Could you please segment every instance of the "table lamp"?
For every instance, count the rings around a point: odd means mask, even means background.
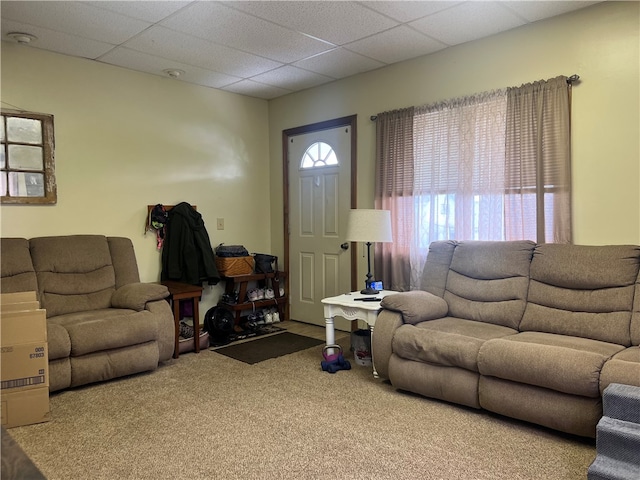
[[[380,291],[372,287],[372,280],[370,254],[370,248],[373,242],[392,242],[392,233],[390,211],[386,210],[366,209],[352,209],[349,213],[346,238],[347,241],[356,242],[364,242],[367,246],[367,266],[368,270],[366,275],[365,288],[360,293],[367,295],[375,295]]]

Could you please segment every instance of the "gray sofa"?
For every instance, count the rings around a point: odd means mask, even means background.
[[[387,296],[383,300],[373,336],[374,363],[379,375],[390,380],[394,387],[429,397],[490,411],[580,436],[595,437],[596,425],[602,415],[602,392],[611,383],[640,386],[640,246],[585,246],[550,244],[538,245],[527,241],[505,242],[461,242],[445,241],[431,243],[424,271],[421,289]]]
[[[169,359],[173,355],[175,330],[172,311],[165,298],[170,294],[164,285],[141,283],[132,242],[126,238],[95,235],[74,235],[26,239],[22,238],[1,238],[0,243],[1,293],[36,291],[41,307],[46,309],[50,382],[49,390],[53,392],[59,390],[155,369],[159,363]]]

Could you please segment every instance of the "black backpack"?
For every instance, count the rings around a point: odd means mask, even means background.
[[[254,253],[255,267],[255,273],[272,273],[277,270],[278,268],[277,260],[278,260],[277,256],[266,254]],[[275,262],[275,270],[273,265]]]

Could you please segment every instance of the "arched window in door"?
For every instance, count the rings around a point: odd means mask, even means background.
[[[307,169],[338,165],[339,162],[334,150],[330,145],[324,142],[316,142],[309,146],[301,158],[300,169]]]

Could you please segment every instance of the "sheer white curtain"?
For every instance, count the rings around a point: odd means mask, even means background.
[[[571,242],[570,187],[570,86],[562,75],[554,79],[447,101],[436,104],[379,114],[377,121],[375,207],[391,210],[394,233],[394,244],[376,244],[375,257],[376,275],[395,291],[419,288],[429,244],[436,240],[512,240],[527,239],[539,242]]]
[[[413,196],[414,200],[413,224],[415,228],[411,251],[411,284],[414,288],[419,284],[429,244],[433,241],[450,239],[489,240],[504,240],[504,190],[505,124],[507,101],[506,90],[500,90],[417,108],[414,117],[414,157],[415,167]]]

